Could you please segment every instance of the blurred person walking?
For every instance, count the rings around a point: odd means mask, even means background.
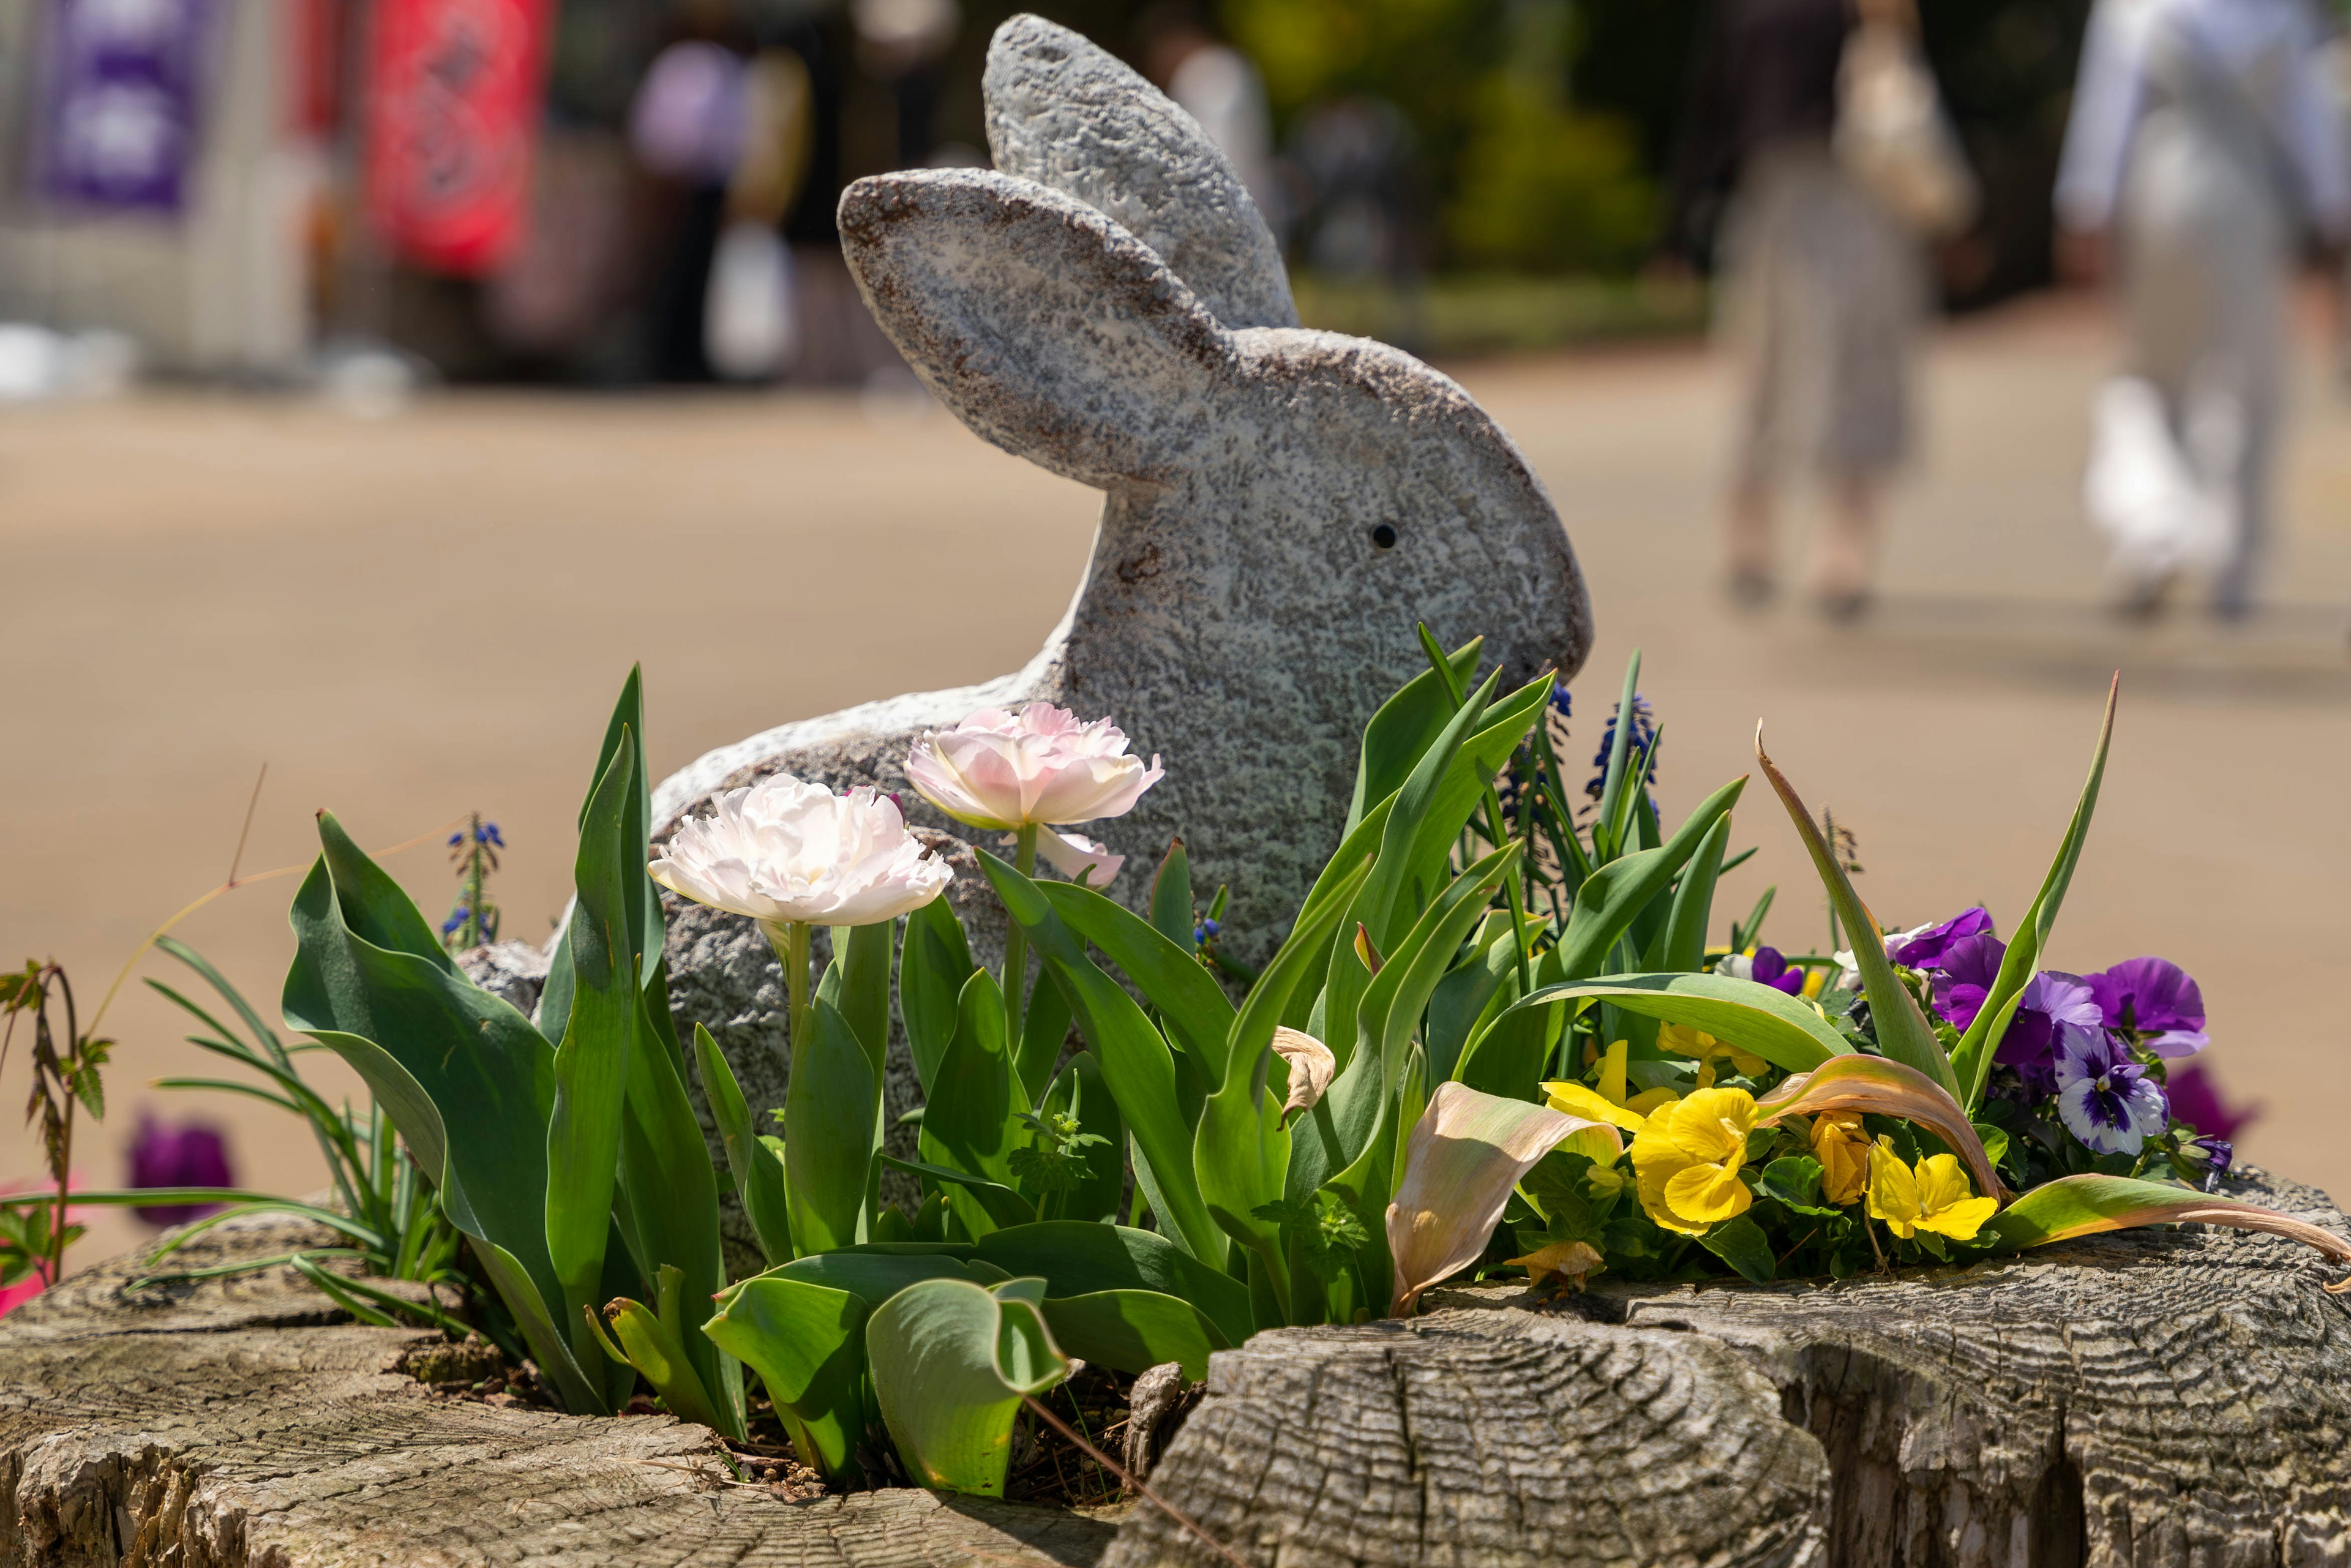
[[[1867,604],[1885,484],[1910,451],[1912,350],[1927,293],[1921,234],[1958,227],[1972,210],[1974,188],[1943,120],[1933,81],[1916,48],[1916,18],[1907,0],[1719,0],[1701,51],[1673,185],[1668,249],[1695,261],[1719,211],[1719,268],[1728,278],[1721,319],[1740,366],[1743,399],[1727,521],[1728,588],[1735,602],[1759,605],[1773,591],[1775,488],[1790,466],[1809,466],[1828,488],[1829,517],[1815,539],[1809,579],[1822,610],[1834,620],[1851,620]]]
[[[2061,271],[2083,282],[2103,278],[2113,257],[2128,343],[2124,371],[2099,392],[2085,497],[2094,520],[2114,538],[2113,566],[2126,612],[2153,614],[2183,569],[2210,569],[2212,611],[2226,619],[2250,613],[2270,528],[2271,482],[2282,400],[2284,301],[2304,226],[2335,246],[2351,232],[2351,161],[2341,103],[2326,76],[2322,24],[2307,0],[2099,0],[2091,16],[2055,195]]]

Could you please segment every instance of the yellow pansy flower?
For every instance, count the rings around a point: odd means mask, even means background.
[[[1667,1022],[1659,1026],[1657,1043],[1660,1050],[1699,1061],[1698,1085],[1701,1090],[1711,1086],[1714,1079],[1713,1062],[1726,1059],[1740,1074],[1750,1078],[1760,1076],[1768,1065],[1761,1057],[1690,1026]]]
[[[1823,1113],[1813,1120],[1809,1143],[1813,1155],[1823,1168],[1822,1193],[1831,1206],[1846,1207],[1862,1197],[1869,1184],[1871,1146],[1858,1113]]]
[[[1914,1168],[1906,1165],[1894,1151],[1890,1138],[1882,1137],[1869,1149],[1868,1214],[1886,1222],[1895,1236],[1907,1239],[1923,1229],[1962,1241],[1972,1239],[1998,1208],[1995,1199],[1976,1195],[1957,1156],[1940,1153],[1919,1160]]]
[[[1631,1148],[1640,1201],[1651,1218],[1663,1228],[1693,1236],[1748,1210],[1753,1196],[1740,1177],[1748,1135],[1756,1124],[1757,1110],[1752,1097],[1741,1090],[1708,1088],[1660,1107],[1646,1120]]]
[[[1591,1087],[1571,1081],[1548,1081],[1541,1084],[1551,1108],[1569,1115],[1606,1123],[1628,1132],[1638,1133],[1646,1118],[1644,1113],[1630,1110],[1620,1102],[1614,1102]]]
[[[1579,1118],[1606,1124],[1624,1132],[1638,1133],[1650,1111],[1660,1102],[1658,1092],[1651,1091],[1625,1103],[1627,1041],[1620,1040],[1611,1044],[1604,1056],[1596,1060],[1602,1071],[1598,1089],[1573,1081],[1545,1081],[1541,1085],[1551,1108]],[[1622,1139],[1597,1129],[1584,1129],[1572,1135],[1558,1146],[1563,1151],[1583,1154],[1600,1166],[1611,1165],[1623,1152]],[[1670,1090],[1662,1092],[1662,1101],[1676,1097]]]

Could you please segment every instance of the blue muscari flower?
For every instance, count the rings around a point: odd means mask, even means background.
[[[1549,701],[1561,718],[1572,717],[1572,697],[1569,690],[1563,684],[1555,685]]]
[[[462,830],[457,832],[451,834],[447,844],[451,847],[456,847],[464,841],[465,832]]]
[[[1625,766],[1629,772],[1637,772],[1656,737],[1656,718],[1644,695],[1636,692],[1633,700],[1632,730],[1627,745]],[[1587,797],[1598,800],[1604,792],[1606,765],[1614,742],[1617,716],[1614,711],[1604,727],[1593,761],[1596,772],[1587,784]],[[1653,770],[1649,779],[1653,787],[1656,778]]]
[[[477,835],[477,841],[504,848],[504,841],[497,825],[494,822],[487,822],[483,824]]]
[[[1220,930],[1220,924],[1213,919],[1205,919],[1196,926],[1195,935],[1196,944],[1203,943],[1207,940],[1217,936]]]
[[[468,920],[470,912],[464,906],[460,905],[453,911],[441,926],[441,932],[445,936],[453,934]]]

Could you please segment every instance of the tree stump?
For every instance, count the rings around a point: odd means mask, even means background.
[[[1818,1285],[1644,1287],[1596,1281],[1591,1295],[1546,1302],[1505,1288],[1431,1292],[1432,1313],[1414,1322],[1264,1333],[1213,1361],[1207,1398],[1168,1448],[1152,1487],[1249,1562],[1290,1568],[1635,1563],[2036,1568],[2351,1564],[2351,1300],[2321,1291],[2331,1274],[2309,1250],[2273,1238],[2199,1227],[2094,1237],[1975,1266]],[[1123,1526],[1102,1568],[1229,1567],[1155,1510],[1137,1510]],[[2317,1190],[2249,1173],[2228,1191],[2338,1230],[2351,1228]]]
[[[664,1416],[591,1419],[437,1397],[417,1378],[462,1375],[442,1334],[356,1325],[290,1269],[125,1295],[121,1288],[140,1271],[137,1255],[80,1273],[0,1321],[0,1568],[427,1568],[532,1563],[789,1564],[801,1568],[1080,1568],[1096,1561],[1113,1527],[1075,1514],[903,1489],[796,1503],[729,1481],[714,1433]],[[179,1254],[185,1269],[332,1243],[334,1238],[304,1223],[226,1223]]]
[[[1169,1444],[1152,1487],[1253,1568],[1520,1568],[1538,1563],[2036,1568],[2351,1564],[2351,1301],[2321,1292],[2329,1273],[2306,1249],[2244,1232],[2194,1228],[2093,1238],[1991,1263],[1823,1285],[1640,1287],[1599,1280],[1591,1294],[1549,1301],[1499,1286],[1432,1292],[1434,1311],[1415,1322],[1272,1332],[1213,1359],[1207,1396]],[[795,1563],[796,1568],[1231,1567],[1152,1507],[1104,1520],[902,1489],[797,1504],[726,1482],[712,1434],[663,1416],[597,1419],[440,1399],[420,1383],[464,1354],[435,1334],[354,1325],[287,1270],[124,1296],[134,1259],[89,1270],[0,1322],[0,1563],[222,1568],[517,1563]],[[189,1250],[192,1266],[321,1242],[307,1227],[261,1221],[225,1227]],[[2249,1173],[2231,1192],[2346,1230],[2319,1192]]]

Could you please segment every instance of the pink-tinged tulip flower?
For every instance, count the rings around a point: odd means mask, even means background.
[[[978,710],[952,729],[923,732],[906,761],[906,775],[917,791],[941,811],[967,825],[1007,832],[1041,824],[1061,825],[1123,815],[1164,773],[1156,755],[1148,766],[1125,753],[1129,739],[1108,718],[1081,724],[1069,710],[1034,702],[1015,715],[993,708]]]
[[[881,923],[932,902],[953,878],[951,868],[909,834],[895,801],[868,787],[839,796],[820,785],[780,773],[718,797],[713,815],[684,821],[648,869],[653,880],[685,898],[757,920],[770,927],[820,925],[852,926]]]
[[[1075,881],[1091,870],[1085,885],[1097,890],[1106,887],[1118,873],[1127,857],[1109,852],[1106,845],[1080,835],[1044,827],[1038,831],[1037,854],[1069,880]],[[998,841],[1001,846],[1017,846],[1018,835],[1006,834]]]

